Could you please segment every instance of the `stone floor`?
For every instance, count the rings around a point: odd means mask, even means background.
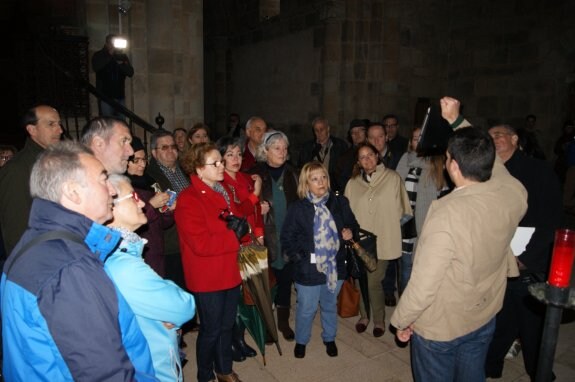
[[[266,363],[264,367],[262,355],[248,359],[241,363],[234,363],[234,369],[244,382],[289,382],[293,381],[304,382],[329,382],[412,381],[410,366],[409,347],[402,348],[396,345],[393,335],[387,331],[383,337],[375,338],[371,335],[372,327],[362,334],[356,334],[354,327],[357,318],[340,319],[336,343],[339,350],[339,356],[331,358],[327,355],[320,336],[321,328],[318,314],[315,319],[311,341],[307,346],[305,359],[296,359],[293,355],[294,342],[287,342],[281,338],[280,343],[283,353],[281,357],[274,345],[266,346]],[[557,377],[556,382],[575,381],[575,311],[566,311],[560,333],[555,358],[554,371]],[[529,382],[529,378],[524,372],[521,355],[515,359],[506,361],[503,378],[489,381],[507,381]],[[196,333],[189,333],[184,337],[188,345],[186,349],[189,361],[184,369],[185,381],[196,381],[195,346]],[[391,317],[393,308],[387,308],[387,317]],[[253,346],[253,340],[247,334],[246,339]]]

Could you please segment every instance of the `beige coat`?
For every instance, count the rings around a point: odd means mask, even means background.
[[[510,249],[510,243],[519,222],[527,209],[527,193],[522,184],[509,174],[499,159],[497,158],[492,177],[489,181],[457,189],[443,198],[433,202],[430,208],[419,239],[410,280],[391,319],[391,324],[402,330],[412,324],[415,332],[426,339],[436,341],[449,341],[479,329],[495,316],[502,306],[507,276],[518,276],[517,264]]]
[[[401,255],[401,230],[400,221],[403,215],[413,215],[403,181],[397,172],[386,168],[380,164],[373,175],[370,183],[365,182],[360,175],[349,180],[345,190],[345,195],[349,200],[351,208],[358,222],[362,228],[377,235],[377,259],[386,260],[398,259]]]

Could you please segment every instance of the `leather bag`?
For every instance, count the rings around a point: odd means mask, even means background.
[[[341,288],[338,296],[337,311],[339,316],[343,318],[353,317],[359,314],[360,291],[354,284],[353,279],[349,278],[344,281]]]

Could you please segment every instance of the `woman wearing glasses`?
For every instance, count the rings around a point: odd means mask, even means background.
[[[118,248],[105,262],[105,269],[136,316],[138,324],[148,343],[152,357],[156,377],[161,381],[183,381],[183,376],[178,349],[177,332],[178,328],[194,316],[195,310],[194,297],[178,287],[175,283],[163,279],[142,260],[142,252],[146,241],[133,232],[148,221],[142,209],[145,205],[132,187],[128,178],[121,175],[111,175],[109,180],[118,194],[113,203],[113,221],[107,225],[122,234],[122,240]]]
[[[133,186],[145,203],[144,211],[146,215],[148,223],[137,232],[148,241],[144,249],[144,261],[161,276],[165,278],[164,234],[164,230],[170,227],[174,224],[173,211],[175,204],[168,208],[165,204],[169,201],[170,195],[165,192],[156,193],[152,188],[154,180],[145,174],[145,170],[147,165],[147,157],[143,144],[139,138],[133,137],[131,144],[134,153],[128,160],[127,172],[126,174],[131,181]]]
[[[181,162],[183,169],[190,175],[191,185],[179,194],[175,217],[180,243],[184,273],[187,287],[194,294],[201,323],[196,344],[197,377],[200,382],[212,381],[216,378],[220,381],[239,381],[239,377],[232,371],[232,329],[235,322],[240,293],[241,278],[237,261],[239,242],[234,232],[227,227],[227,222],[221,218],[222,212],[228,211],[235,215],[239,214],[233,199],[233,194],[221,183],[224,178],[224,163],[221,155],[214,143],[198,143],[190,148],[185,154]]]
[[[224,178],[223,182],[230,191],[236,204],[241,214],[246,217],[254,235],[259,244],[263,244],[264,235],[262,213],[267,213],[269,209],[269,204],[265,201],[260,203],[259,199],[262,183],[261,178],[257,175],[250,175],[240,172],[242,164],[242,159],[241,143],[239,139],[226,136],[219,139],[216,144],[225,162]],[[245,327],[239,316],[233,329],[233,338],[232,342],[233,360],[236,362],[242,362],[248,357],[252,357],[256,355],[256,351],[245,343],[244,339]],[[246,235],[241,244],[249,244],[252,239],[250,235]]]
[[[269,202],[269,212],[264,215],[264,241],[268,251],[268,260],[276,279],[277,285],[277,293],[275,299],[278,327],[285,339],[293,342],[295,335],[289,324],[291,301],[291,288],[293,280],[293,264],[289,263],[282,255],[282,250],[280,240],[280,235],[289,204],[299,199],[297,193],[299,173],[296,168],[287,163],[289,142],[287,137],[282,131],[270,131],[264,134],[263,140],[256,150],[256,159],[260,162],[249,171],[262,177],[262,190],[260,199]]]

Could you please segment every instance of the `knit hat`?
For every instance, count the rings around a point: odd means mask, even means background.
[[[367,119],[355,119],[350,122],[348,131],[355,127],[363,127],[366,129],[367,129],[369,122]]]
[[[131,146],[134,152],[136,152],[142,150],[146,151],[146,150],[140,138],[139,138],[135,136],[132,137]]]

